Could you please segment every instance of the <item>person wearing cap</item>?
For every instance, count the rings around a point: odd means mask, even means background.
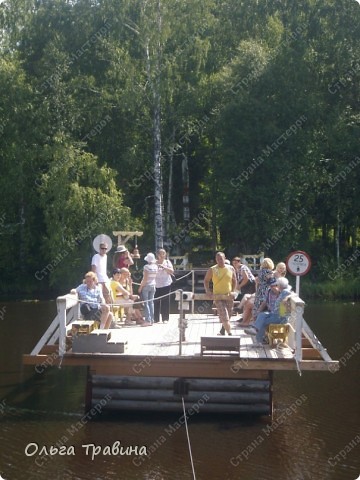
[[[105,243],[100,243],[99,248],[99,253],[96,253],[92,258],[91,265],[91,269],[96,275],[98,279],[98,283],[102,286],[103,295],[105,299],[106,303],[111,304],[110,282],[109,278],[107,274],[107,255],[108,245]]]
[[[156,259],[154,253],[149,253],[143,259],[148,263],[144,266],[143,273],[143,277],[140,284],[138,291],[144,304],[144,311],[145,321],[144,325],[148,326],[154,324],[154,298],[156,286],[156,276],[158,271],[158,267],[156,263]]]
[[[134,262],[129,252],[125,246],[123,245],[118,245],[118,246],[114,254],[113,261],[113,268],[117,268],[119,269],[124,268],[128,268],[134,264]]]
[[[247,334],[256,336],[256,340],[259,344],[263,344],[266,327],[270,324],[283,324],[287,323],[290,314],[289,314],[287,304],[289,297],[292,293],[291,288],[287,279],[283,277],[277,279],[277,284],[280,293],[275,302],[274,308],[274,312],[263,312],[259,313],[253,326],[245,330],[246,335]]]

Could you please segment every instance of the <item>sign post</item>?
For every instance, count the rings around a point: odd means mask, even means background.
[[[300,276],[303,276],[307,274],[311,267],[311,260],[308,254],[302,251],[294,251],[287,257],[286,261],[287,269],[292,275],[296,276],[296,294],[299,295],[300,289]]]

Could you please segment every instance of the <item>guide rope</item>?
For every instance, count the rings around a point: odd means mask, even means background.
[[[192,469],[193,479],[196,480],[196,478],[193,460],[191,448],[189,433],[188,431],[187,418],[185,407],[185,404],[183,396],[182,398],[182,402],[184,415],[186,432],[188,444],[190,458]]]
[[[124,307],[131,306],[139,304],[147,303],[152,301],[156,301],[161,299],[175,294],[176,290],[173,291],[158,297],[151,299],[147,300],[131,301],[133,300],[127,301],[130,299],[123,299],[122,302],[124,303],[108,303],[102,304],[98,302],[95,301],[83,300],[78,299],[78,303],[84,303],[96,305],[107,305],[111,307],[116,306],[120,306]]]

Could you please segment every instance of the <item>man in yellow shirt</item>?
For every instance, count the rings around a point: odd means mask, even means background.
[[[205,292],[208,294],[214,293],[214,301],[220,321],[222,325],[219,335],[225,335],[225,331],[231,336],[231,332],[230,319],[232,314],[234,299],[232,293],[235,289],[237,284],[235,269],[230,265],[225,263],[226,258],[224,252],[216,252],[216,265],[210,267],[205,276],[204,281]],[[216,295],[225,295],[229,298],[223,299],[217,299]],[[213,291],[210,290],[210,281],[212,281],[213,287]]]

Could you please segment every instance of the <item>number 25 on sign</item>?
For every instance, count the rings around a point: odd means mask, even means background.
[[[299,296],[300,282],[300,277],[307,274],[311,267],[311,260],[309,256],[306,252],[300,251],[295,251],[288,256],[286,260],[287,269],[289,273],[296,276],[296,292]]]

